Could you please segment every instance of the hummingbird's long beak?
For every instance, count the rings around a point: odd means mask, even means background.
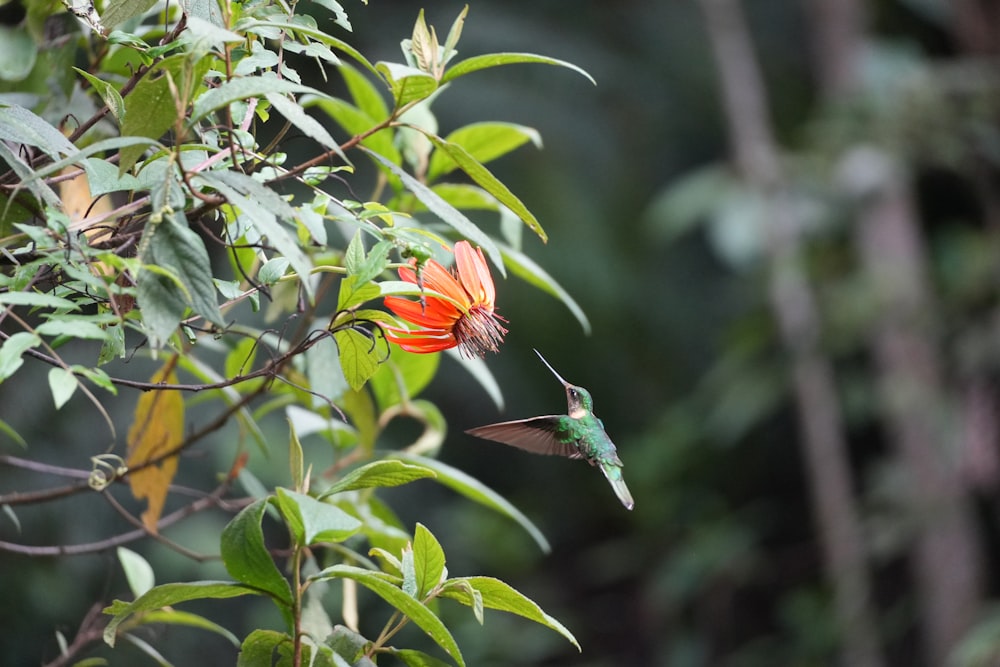
[[[568,382],[560,376],[541,354],[538,350],[533,348],[535,352],[552,373],[556,376],[559,381],[566,387],[571,386]]]

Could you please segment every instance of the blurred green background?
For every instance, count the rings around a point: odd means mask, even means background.
[[[406,523],[425,522],[445,546],[451,574],[488,574],[508,581],[573,630],[584,648],[580,655],[555,634],[515,618],[489,613],[482,629],[461,609],[452,618],[469,665],[688,666],[836,665],[848,642],[836,612],[837,578],[830,573],[816,518],[815,478],[808,475],[790,359],[768,300],[769,252],[758,200],[728,166],[731,152],[716,63],[699,3],[681,0],[507,2],[474,0],[460,45],[460,56],[499,51],[529,51],[568,60],[594,75],[597,87],[566,70],[537,66],[506,67],[464,79],[434,103],[443,134],[473,119],[512,121],[535,127],[545,149],[524,148],[490,167],[534,212],[551,238],[546,246],[525,231],[525,251],[569,290],[591,320],[589,336],[563,305],[512,277],[498,283],[498,310],[511,322],[502,353],[487,360],[504,392],[507,407],[499,415],[487,396],[449,359],[427,394],[449,419],[450,432],[440,457],[500,491],[541,527],[554,549],[546,555],[517,526],[426,481],[386,493]],[[1000,256],[996,196],[1000,109],[997,63],[1000,34],[985,3],[908,0],[867,2],[857,85],[849,95],[830,95],[819,82],[815,48],[823,1],[754,0],[743,4],[766,87],[774,130],[801,225],[803,272],[816,297],[820,356],[832,371],[856,513],[854,528],[863,536],[881,661],[884,665],[996,664],[1000,634],[990,599],[996,594],[998,457],[997,446],[997,281]],[[923,491],[898,444],[905,435],[883,410],[899,387],[883,392],[886,371],[872,342],[882,326],[856,248],[857,205],[839,189],[846,154],[855,146],[870,146],[898,163],[915,212],[928,290],[918,321],[939,363],[939,390],[917,411],[945,415],[932,441],[955,488],[963,538],[977,549],[968,559],[939,564],[977,573],[973,595],[958,601],[963,631],[934,648],[935,601],[920,540],[939,534],[935,513],[911,502]],[[0,552],[0,595],[26,601],[26,608],[0,607],[0,664],[30,665],[55,655],[54,629],[69,634],[92,600],[124,594],[124,584],[112,555],[34,562]],[[564,392],[531,350],[536,347],[568,381],[590,388],[598,413],[618,447],[637,506],[624,511],[598,472],[579,462],[536,457],[462,434],[473,425],[563,411]],[[398,40],[409,34],[420,3],[371,0],[368,7],[348,6],[359,49],[371,60],[399,60]],[[71,446],[80,433],[69,408],[54,422],[32,407],[42,396],[0,387],[0,415],[27,438],[39,458]],[[17,542],[71,543],[99,513],[79,505],[49,510],[48,525],[35,520]],[[153,641],[170,657],[198,648],[209,664],[233,659],[225,641],[172,627]],[[136,548],[172,579],[213,576],[151,542]],[[211,551],[225,517],[197,517],[184,542]],[[427,20],[443,34],[465,3],[439,0],[426,7]],[[196,607],[214,618],[231,611],[248,625],[264,622],[238,603],[217,602]],[[283,458],[252,462],[282,480]],[[978,25],[963,22],[973,7],[986,18]],[[2,489],[14,483],[0,470]]]

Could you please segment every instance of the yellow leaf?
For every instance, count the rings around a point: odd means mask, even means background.
[[[132,468],[176,450],[183,440],[184,420],[183,398],[178,391],[156,390],[143,393],[138,400],[132,425],[129,430],[127,439],[128,449],[127,465]],[[177,456],[173,455],[129,475],[128,480],[135,499],[147,499],[148,507],[142,515],[143,525],[152,533],[157,533],[157,524],[161,515],[169,486],[176,472],[178,460]],[[175,384],[177,379],[173,369],[176,360],[172,360],[153,375],[150,382]]]
[[[112,209],[112,203],[109,197],[105,196],[95,201],[92,197],[88,179],[85,173],[76,166],[70,166],[59,172],[62,177],[76,172],[76,176],[60,182],[58,186],[59,195],[65,212],[72,222],[78,222],[87,217],[93,217],[109,213]],[[85,228],[84,233],[92,244],[107,240],[111,235],[111,227],[105,224]],[[102,262],[95,262],[95,269],[104,276],[113,275],[113,269]]]

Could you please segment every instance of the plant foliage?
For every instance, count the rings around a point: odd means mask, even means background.
[[[222,533],[219,553],[231,580],[154,584],[153,568],[130,549],[118,551],[136,598],[112,602],[101,637],[111,647],[124,637],[161,663],[166,660],[135,632],[145,624],[175,624],[215,631],[240,646],[239,665],[369,665],[385,653],[408,665],[467,664],[440,613],[439,599],[464,604],[481,624],[487,608],[513,613],[552,629],[580,648],[569,630],[507,584],[486,576],[450,577],[443,548],[423,524],[410,531],[379,498],[376,490],[431,478],[517,521],[547,550],[545,539],[523,514],[487,486],[433,458],[445,435],[446,417],[420,394],[437,372],[439,356],[409,353],[388,343],[383,330],[404,324],[380,306],[387,294],[424,299],[430,289],[395,279],[394,270],[436,260],[447,263],[451,246],[462,238],[479,247],[501,275],[506,269],[562,301],[587,328],[586,318],[568,293],[519,249],[519,234],[497,237],[479,225],[484,211],[504,220],[518,219],[544,241],[547,234],[529,208],[487,167],[491,161],[540,138],[532,128],[486,119],[439,134],[432,107],[438,93],[487,68],[523,63],[554,65],[590,77],[572,64],[533,54],[503,53],[457,58],[466,10],[457,17],[442,42],[420,12],[399,62],[371,62],[349,41],[351,25],[345,8],[331,0],[311,4],[316,17],[281,1],[153,3],[149,0],[126,0],[102,6],[74,1],[72,14],[30,11],[26,25],[31,36],[5,48],[23,51],[25,66],[0,68],[0,220],[4,270],[0,275],[0,382],[43,368],[57,410],[75,397],[89,401],[107,422],[110,448],[95,452],[89,481],[69,492],[98,492],[123,511],[111,494],[121,481],[148,504],[134,537],[151,534],[192,512],[219,505],[224,496],[241,508]],[[240,427],[231,467],[214,492],[172,515],[162,513],[186,451],[229,422]],[[261,597],[280,610],[282,628],[257,628],[241,638],[204,617],[175,608],[190,600]],[[312,589],[332,583],[365,589],[389,606],[379,635],[360,635],[356,609],[320,610],[324,623],[304,623]],[[249,454],[272,449],[269,423],[283,416],[289,425],[289,485],[268,489],[243,467]],[[419,421],[424,431],[408,448],[381,452],[383,433],[397,416]],[[124,452],[106,403],[123,390],[138,393]],[[336,455],[334,465],[319,475],[299,442],[305,436],[322,437]],[[425,648],[399,648],[389,642],[409,623],[430,638]],[[482,362],[465,360],[464,367],[500,401],[495,383]],[[130,361],[149,357],[160,366],[152,375],[129,375]],[[215,416],[192,424],[188,412],[195,398]],[[269,545],[265,524],[281,526],[288,542]],[[46,45],[43,35],[57,19],[65,38]],[[254,498],[227,497],[237,480]],[[127,540],[95,542],[96,551]],[[17,519],[13,499],[4,510]]]

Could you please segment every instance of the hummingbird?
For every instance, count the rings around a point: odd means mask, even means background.
[[[538,454],[559,455],[574,459],[582,459],[599,468],[626,509],[633,510],[634,500],[622,476],[623,463],[619,457],[615,446],[607,434],[602,421],[593,414],[593,398],[585,388],[570,384],[560,376],[538,351],[534,350],[541,360],[563,385],[566,391],[568,410],[566,415],[548,415],[487,425],[467,430],[473,436],[506,444]]]

